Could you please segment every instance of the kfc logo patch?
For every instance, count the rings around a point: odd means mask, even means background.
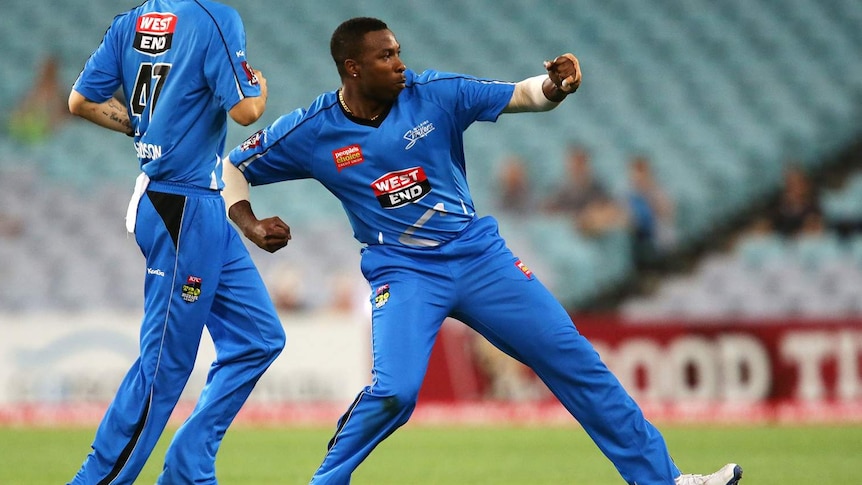
[[[337,149],[332,151],[333,159],[339,172],[346,167],[359,164],[365,161],[362,153],[361,148],[357,143],[349,146]]]
[[[133,44],[134,49],[142,53],[152,55],[161,55],[168,51],[171,47],[177,21],[177,16],[171,13],[154,13],[145,14],[137,19],[135,38]]]
[[[386,284],[376,289],[374,300],[374,304],[375,308],[380,308],[384,306],[388,301],[390,297],[390,285]]]
[[[418,201],[431,192],[432,188],[422,167],[415,167],[409,169],[388,173],[374,181],[371,186],[379,202],[384,209],[393,209]]]
[[[192,303],[196,302],[201,294],[201,290],[202,278],[189,275],[186,283],[182,287],[182,299],[188,303]]]

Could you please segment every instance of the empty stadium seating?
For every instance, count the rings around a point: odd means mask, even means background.
[[[468,130],[465,143],[469,178],[480,212],[493,205],[496,163],[509,153],[521,153],[529,162],[537,193],[547,191],[560,176],[565,146],[577,142],[591,149],[598,177],[619,196],[626,191],[625,169],[630,154],[646,153],[678,206],[678,223],[683,244],[691,244],[777,189],[785,162],[791,159],[813,168],[858,135],[862,110],[862,4],[856,0],[660,0],[653,2],[554,0],[540,4],[513,0],[366,2],[280,2],[250,0],[233,3],[245,19],[251,63],[265,72],[270,86],[269,108],[262,121],[249,128],[230,127],[229,147],[283,112],[309,104],[317,93],[337,88],[338,80],[328,52],[329,33],[342,19],[358,15],[379,16],[388,22],[402,43],[405,62],[414,69],[434,68],[512,80],[540,73],[542,60],[567,50],[578,54],[585,74],[582,89],[560,109],[547,113],[502,117],[494,127],[482,122]],[[141,265],[133,241],[122,234],[122,215],[136,169],[129,141],[76,120],[65,125],[54,138],[40,146],[22,146],[0,132],[0,174],[6,211],[28,220],[22,240],[0,239],[4,268],[0,276],[0,309],[27,309],[42,304],[74,309],[108,304],[136,308]],[[8,0],[0,24],[0,44],[9,58],[0,93],[0,112],[8,113],[29,85],[39,60],[50,53],[62,60],[64,81],[70,84],[115,13],[140,3],[136,0],[43,1],[37,9],[24,0]],[[528,220],[502,220],[504,234],[528,234],[518,241],[548,273],[546,281],[573,309],[631,276],[633,270],[627,233],[595,241],[538,214]],[[352,256],[330,260],[352,265],[356,247],[336,199],[311,182],[256,189],[253,196],[260,213],[277,213],[292,224],[299,239],[304,232],[331,234],[331,254]],[[828,217],[839,218],[860,213],[862,182],[856,181],[847,192],[824,197]],[[695,313],[712,305],[708,290],[688,298],[685,282],[667,298]],[[743,311],[771,311],[764,302],[750,303],[735,285],[727,282],[727,306]],[[748,276],[743,255],[731,257],[728,271]],[[312,275],[319,260],[299,257],[294,260]],[[800,265],[821,249],[799,247]],[[43,289],[35,298],[20,282],[26,280]],[[847,309],[860,303],[847,294]],[[646,313],[660,311],[636,301]],[[709,278],[730,278],[719,270]],[[841,255],[853,253],[843,245]]]

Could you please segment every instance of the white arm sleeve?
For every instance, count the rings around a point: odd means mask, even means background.
[[[515,88],[511,99],[506,107],[503,111],[504,113],[535,112],[549,111],[561,103],[548,100],[543,91],[543,83],[549,77],[545,74],[528,78],[515,84]]]
[[[223,172],[222,177],[225,184],[222,194],[228,211],[232,205],[242,200],[249,200],[249,188],[248,183],[243,175],[238,168],[233,165],[227,157],[223,162]]]

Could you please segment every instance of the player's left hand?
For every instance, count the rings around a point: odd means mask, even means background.
[[[572,53],[567,53],[557,57],[552,61],[545,61],[544,65],[548,73],[549,77],[559,89],[567,94],[575,92],[578,88],[581,82],[581,72],[578,59]]]
[[[272,253],[286,246],[291,238],[290,227],[277,216],[270,217],[260,220],[255,216],[248,199],[243,199],[232,204],[228,211],[229,218],[239,227],[245,237],[262,249]]]
[[[272,253],[286,246],[291,238],[290,227],[277,216],[274,216],[257,221],[248,228],[244,228],[245,234],[249,239],[262,249]]]

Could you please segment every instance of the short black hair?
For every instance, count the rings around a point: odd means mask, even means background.
[[[330,49],[332,57],[340,74],[344,75],[344,61],[351,58],[358,58],[361,53],[362,43],[363,38],[366,33],[389,29],[386,23],[376,18],[366,17],[356,17],[345,21],[336,28],[332,35],[330,43]]]

